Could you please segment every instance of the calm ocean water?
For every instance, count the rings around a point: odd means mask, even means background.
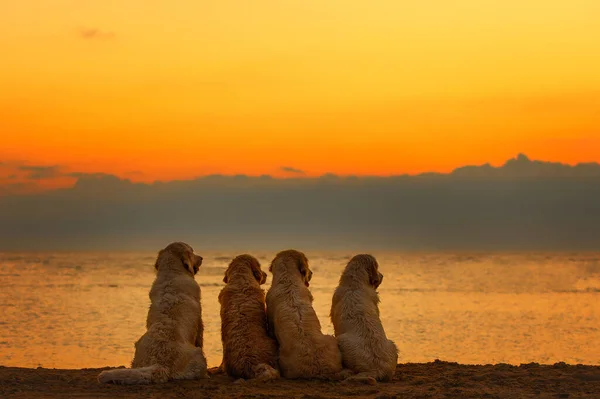
[[[559,362],[600,365],[600,254],[497,254],[375,253],[385,278],[380,289],[382,320],[388,336],[397,342],[400,352],[400,362],[424,362],[436,359],[479,364],[496,363]],[[153,266],[156,253],[0,253],[0,366],[76,368],[129,365],[133,355],[133,344],[145,330],[145,319],[149,303],[148,291],[154,277]],[[219,307],[217,297],[222,285],[223,272],[234,253],[201,253],[205,260],[196,279],[201,286],[205,329],[205,350],[210,366],[218,366],[221,355]],[[331,299],[341,271],[352,253],[313,253],[307,252],[314,273],[311,289],[324,332],[332,333],[333,329],[328,317]],[[274,253],[254,253],[259,258],[265,271]],[[270,274],[265,289],[270,286]]]

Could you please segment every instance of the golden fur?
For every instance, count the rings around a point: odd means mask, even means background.
[[[172,379],[193,379],[208,378],[206,360],[202,349],[203,343],[203,326],[201,317],[200,288],[194,277],[202,262],[202,257],[195,255],[193,249],[185,243],[175,242],[159,252],[155,265],[157,275],[149,294],[151,303],[147,318],[147,331],[135,344],[135,353],[131,369],[120,369],[105,371],[99,375],[99,382],[123,384],[144,384],[165,382]]]
[[[294,250],[288,250],[278,253],[272,262],[269,270],[273,273],[273,281],[266,297],[269,326],[269,332],[274,334],[279,344],[279,365],[282,376],[289,379],[324,377],[336,377],[342,370],[342,359],[335,337],[322,334],[320,322],[312,305],[313,298],[308,288],[312,275],[306,256],[302,253]]]
[[[331,318],[342,355],[344,366],[357,374],[349,379],[372,383],[377,380],[386,381],[393,379],[398,359],[398,351],[393,341],[387,339],[379,314],[379,297],[376,290],[383,280],[383,275],[379,272],[377,260],[372,255],[357,255],[350,260],[342,274],[338,285],[333,296],[331,312]]]
[[[219,295],[221,322],[221,333],[223,348],[223,360],[222,367],[227,374],[236,378],[266,380],[271,380],[279,377],[276,341],[267,334],[267,321],[265,305],[265,294],[260,285],[265,283],[267,275],[262,271],[258,260],[249,255],[240,255],[233,259],[225,273],[223,281],[227,284],[222,290]]]

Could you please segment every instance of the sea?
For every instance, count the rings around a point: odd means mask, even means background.
[[[551,364],[559,362],[600,366],[600,253],[466,253],[382,252],[375,253],[385,278],[379,289],[381,318],[388,337],[396,342],[399,350],[399,362],[428,362],[438,359],[466,364],[531,363]],[[134,343],[145,331],[145,321],[149,304],[148,292],[155,276],[153,267],[156,253],[92,252],[63,252],[59,253],[0,253],[0,365],[6,366],[78,369],[130,365],[134,351]],[[218,295],[223,286],[223,273],[236,252],[202,253],[205,261],[195,279],[201,287],[203,312],[205,352],[210,366],[219,366],[222,354]],[[309,262],[314,273],[310,288],[324,333],[334,333],[329,316],[331,299],[342,270],[354,252],[307,252]],[[257,251],[252,254],[258,258],[265,272],[275,252]],[[267,291],[272,280],[270,274],[264,287]]]

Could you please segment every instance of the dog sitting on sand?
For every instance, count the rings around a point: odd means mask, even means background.
[[[377,381],[388,381],[393,378],[398,360],[398,350],[393,341],[387,339],[380,317],[378,305],[379,301],[377,290],[383,279],[383,275],[378,270],[379,266],[375,258],[370,255],[357,255],[350,260],[342,274],[338,285],[333,296],[331,312],[330,316],[342,355],[344,366],[358,374],[347,379],[373,384]]]
[[[326,378],[339,379],[342,371],[342,358],[335,337],[323,334],[319,320],[312,304],[313,298],[308,288],[312,275],[306,256],[301,252],[293,250],[287,250],[277,254],[271,264],[270,270],[273,275],[273,281],[266,298],[269,327],[269,332],[274,334],[279,344],[279,365],[282,376],[290,379],[307,378]]]
[[[181,242],[174,242],[159,252],[155,265],[157,275],[149,294],[151,303],[147,318],[147,331],[135,344],[135,353],[131,369],[118,369],[103,371],[98,378],[99,382],[121,384],[139,384],[160,383],[175,379],[197,379],[208,378],[206,361],[203,351],[203,325],[201,315],[200,288],[194,277],[202,263],[202,257],[195,254],[190,246]]]
[[[263,272],[257,259],[249,255],[240,255],[233,259],[226,271],[223,281],[227,284],[220,293],[218,298],[221,306],[221,332],[223,348],[223,358],[222,369],[229,375],[236,378],[249,379],[254,379],[265,381],[279,378],[277,350],[277,342],[267,334],[267,319],[265,306],[265,294],[260,285],[265,283],[267,275]]]

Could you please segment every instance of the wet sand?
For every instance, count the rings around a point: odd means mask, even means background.
[[[102,369],[63,370],[57,369],[0,367],[0,398],[7,398],[170,398],[301,398],[305,399],[358,398],[472,398],[600,398],[600,366],[567,365],[563,363],[548,365],[528,364],[519,366],[503,365],[462,365],[455,363],[437,361],[424,364],[398,364],[394,381],[387,383],[379,383],[374,386],[327,381],[300,381],[282,380],[266,383],[234,383],[232,379],[211,369],[211,379],[196,381],[177,381],[164,384],[140,386],[121,386],[97,383],[97,377]]]

